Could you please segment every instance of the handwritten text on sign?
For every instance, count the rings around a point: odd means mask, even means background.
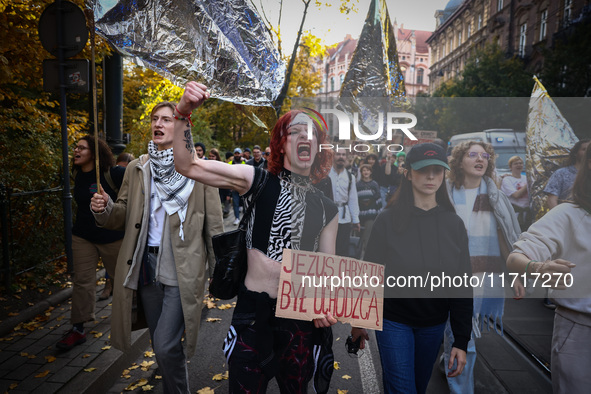
[[[304,320],[311,320],[318,317],[323,317],[329,312],[341,322],[349,323],[356,327],[368,328],[378,330],[382,330],[384,269],[383,265],[358,260],[351,258],[312,252],[284,249],[279,288],[276,316]]]

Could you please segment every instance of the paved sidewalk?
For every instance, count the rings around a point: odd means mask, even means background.
[[[71,327],[70,319],[70,299],[72,288],[63,290],[44,301],[24,311],[17,316],[0,323],[0,388],[0,392],[49,394],[54,393],[105,393],[122,373],[149,345],[149,334],[145,329],[133,333],[132,340],[132,350],[125,354],[110,347],[111,298],[96,303],[96,320],[85,324],[87,342],[64,352],[54,346]],[[97,299],[103,287],[97,285]]]

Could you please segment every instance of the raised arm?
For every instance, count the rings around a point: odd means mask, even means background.
[[[210,97],[205,85],[195,82],[189,82],[174,112],[175,118],[175,124],[173,148],[175,167],[180,174],[207,185],[234,190],[241,194],[247,193],[252,183],[254,167],[245,165],[233,165],[213,160],[200,160],[196,158],[190,125],[185,116],[190,113]]]

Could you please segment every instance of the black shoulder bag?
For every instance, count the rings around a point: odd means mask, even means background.
[[[238,294],[239,287],[243,282],[246,275],[247,269],[246,236],[247,226],[254,206],[267,181],[268,175],[267,171],[262,170],[262,176],[261,183],[240,222],[238,229],[213,236],[212,240],[216,261],[213,277],[209,286],[209,293],[214,297],[225,300],[233,298]]]

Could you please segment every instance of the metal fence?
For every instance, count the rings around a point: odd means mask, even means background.
[[[2,266],[0,270],[4,284],[7,290],[12,282],[12,278],[58,259],[64,256],[64,228],[61,187],[27,192],[15,192],[0,183],[0,208],[1,240],[0,244],[2,259]]]

